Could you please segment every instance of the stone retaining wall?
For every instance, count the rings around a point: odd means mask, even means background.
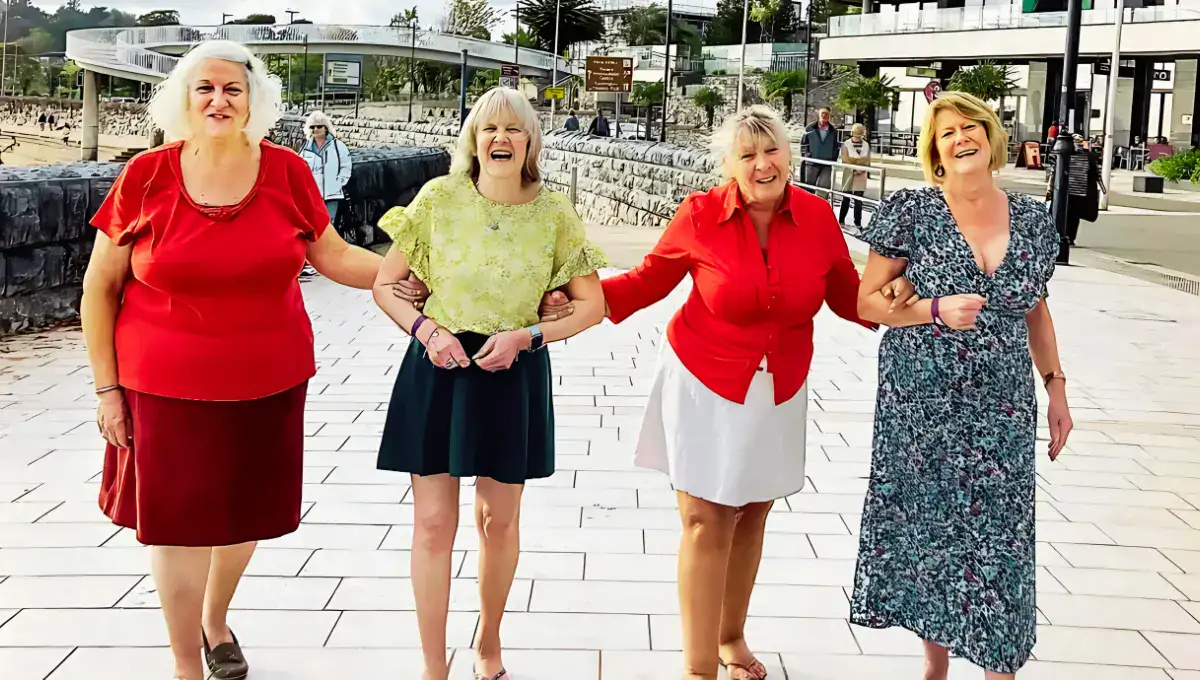
[[[73,130],[82,127],[82,102],[78,101],[50,98],[20,97],[0,97],[0,122],[11,125],[36,126],[40,114],[49,110],[55,114],[57,128],[68,122]],[[146,104],[101,102],[100,115],[100,135],[151,137],[153,127],[146,111]]]
[[[544,137],[542,164],[547,183],[556,189],[569,193],[572,167],[576,169],[577,208],[586,223],[653,227],[666,224],[683,198],[693,191],[705,190],[720,182],[719,163],[705,151],[668,143],[601,138],[559,130]],[[396,145],[416,145],[452,150],[457,142],[458,126],[454,124],[389,122],[342,117],[332,119],[340,137],[349,147],[386,147]],[[290,116],[280,123],[272,138],[297,150],[303,142],[302,119]]]

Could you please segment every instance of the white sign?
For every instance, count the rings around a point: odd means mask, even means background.
[[[1185,114],[1181,116],[1181,125],[1191,125],[1193,121],[1193,114]]]
[[[361,65],[359,62],[343,61],[328,61],[326,69],[326,85],[337,85],[357,87],[360,86]]]

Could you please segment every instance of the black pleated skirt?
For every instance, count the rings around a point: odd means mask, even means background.
[[[465,368],[444,369],[433,366],[420,342],[411,341],[399,370],[391,398],[378,459],[378,468],[424,476],[446,474],[456,477],[486,477],[505,484],[523,484],[526,480],[547,477],[554,473],[554,425],[551,366],[548,351],[521,352],[508,370],[491,373],[473,364]],[[475,356],[487,337],[473,333],[456,334],[468,357]]]

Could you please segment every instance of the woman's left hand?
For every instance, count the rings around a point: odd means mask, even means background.
[[[473,359],[480,368],[490,372],[509,369],[519,351],[530,348],[532,339],[529,329],[510,330],[490,336]]]
[[[412,303],[415,309],[422,310],[426,301],[430,294],[430,291],[426,284],[410,272],[407,279],[396,283],[388,284],[393,294],[397,297]]]
[[[885,285],[880,291],[884,298],[891,300],[891,304],[889,308],[889,312],[894,312],[898,304],[907,307],[916,304],[920,299],[915,290],[915,286],[904,276],[900,276]]]
[[[1048,389],[1050,396],[1048,408],[1048,417],[1050,436],[1049,456],[1052,461],[1056,459],[1066,445],[1068,437],[1073,428],[1073,423],[1066,397],[1065,387],[1061,381],[1052,381]]]

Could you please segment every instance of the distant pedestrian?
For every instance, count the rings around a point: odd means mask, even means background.
[[[848,165],[867,167],[871,167],[871,155],[870,142],[866,139],[867,129],[863,124],[855,124],[851,131],[851,138],[844,142],[841,149],[841,162]],[[847,168],[843,170],[841,191],[860,197],[864,196],[867,185],[868,176],[867,171]],[[845,224],[851,202],[853,199],[854,211],[854,223],[857,228],[862,228],[862,201],[842,196],[838,222]]]
[[[41,131],[44,131],[46,127],[47,117],[48,117],[46,112],[42,112],[39,116],[38,121],[39,127]]]
[[[805,147],[805,156],[812,159],[832,162],[839,159],[840,151],[837,131],[831,123],[831,110],[823,107],[819,112],[819,116],[817,124],[807,129],[804,135]],[[805,163],[805,183],[811,187],[832,188],[833,166],[819,163]]]
[[[603,111],[598,110],[597,115],[591,123],[588,130],[588,134],[598,136],[607,137],[611,136],[611,132],[607,118],[604,115]]]
[[[336,219],[340,202],[345,197],[344,188],[351,178],[353,164],[349,150],[345,143],[336,138],[335,130],[329,117],[321,111],[313,111],[307,118],[305,126],[306,142],[300,152],[300,156],[307,162],[326,205],[332,223],[336,225]]]
[[[572,110],[569,115],[564,124],[564,130],[571,132],[578,132],[580,129],[580,122],[576,116],[576,112]]]

